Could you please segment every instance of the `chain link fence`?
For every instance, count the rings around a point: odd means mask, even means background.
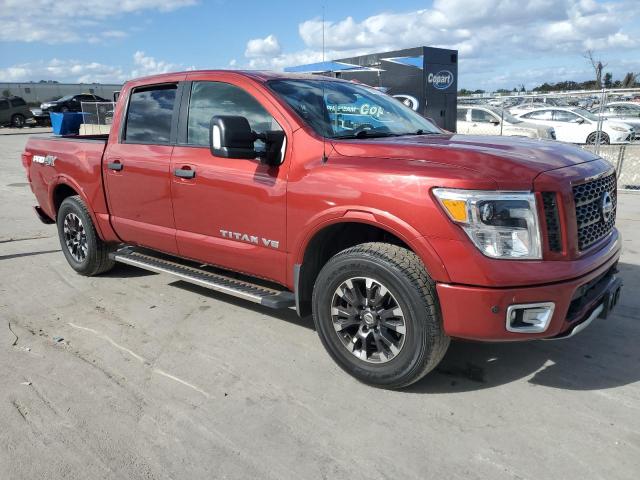
[[[83,122],[80,133],[85,135],[108,134],[113,120],[113,115],[115,107],[115,103],[111,102],[81,102],[81,108],[83,115]]]
[[[511,136],[552,139],[573,143],[606,159],[614,165],[618,174],[618,188],[626,190],[640,190],[640,89],[604,89],[600,91],[583,91],[548,94],[534,94],[491,96],[458,97],[457,132],[465,134]]]

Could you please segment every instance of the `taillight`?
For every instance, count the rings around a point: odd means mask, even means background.
[[[28,170],[29,164],[31,163],[32,155],[32,154],[28,152],[25,152],[21,154],[22,163],[24,167],[24,168]]]

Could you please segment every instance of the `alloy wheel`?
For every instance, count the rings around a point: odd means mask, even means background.
[[[361,360],[371,363],[385,363],[397,356],[405,343],[406,325],[404,314],[398,302],[388,289],[380,281],[367,277],[355,277],[346,280],[339,285],[332,298],[331,309],[331,316],[334,329],[344,347],[353,355]]]
[[[63,226],[64,240],[67,248],[72,257],[78,262],[82,262],[86,259],[88,251],[87,236],[81,220],[75,213],[69,213],[65,216]]]

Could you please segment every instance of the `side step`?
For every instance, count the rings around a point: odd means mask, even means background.
[[[289,291],[276,289],[213,272],[184,263],[179,259],[146,251],[142,252],[131,247],[125,247],[110,254],[110,258],[116,261],[158,273],[167,273],[184,281],[239,298],[263,305],[263,306],[276,309],[295,307],[295,298],[293,293]]]

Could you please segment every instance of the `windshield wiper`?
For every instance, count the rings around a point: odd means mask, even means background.
[[[363,130],[355,134],[340,135],[332,137],[335,139],[351,139],[372,138],[391,137],[400,136],[397,134],[386,132],[372,132],[368,130]]]

